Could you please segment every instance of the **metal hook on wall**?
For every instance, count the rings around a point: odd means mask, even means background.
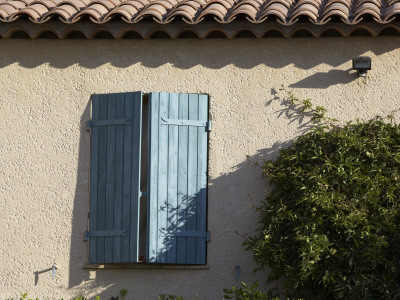
[[[52,276],[54,280],[55,278],[57,268],[58,270],[58,265],[57,264],[53,264],[52,269]]]
[[[236,280],[239,280],[240,274],[240,265],[237,265],[235,266]]]

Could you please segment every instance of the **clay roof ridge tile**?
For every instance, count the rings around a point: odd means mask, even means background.
[[[237,14],[234,14],[235,10],[240,6],[240,0],[238,1],[234,0],[236,1],[228,8],[224,18],[223,21],[223,23],[229,23],[233,21],[236,18]]]
[[[57,2],[56,4],[55,1],[47,0],[36,0],[31,4],[41,4],[47,7],[49,10],[57,6]]]
[[[135,23],[142,19],[144,16],[149,15],[147,16],[152,16],[154,21],[161,24],[165,24],[165,18],[167,17],[168,13],[168,9],[171,8],[171,3],[166,1],[152,1],[147,5],[139,12],[138,13],[134,20]]]
[[[87,7],[88,4],[81,0],[62,0],[57,6],[57,7],[61,7],[65,5],[69,5],[74,7],[78,12],[82,10]]]
[[[350,1],[349,11],[348,15],[347,20],[342,20],[346,23],[351,25],[352,24],[356,24],[353,22],[356,22],[355,15],[357,7],[357,0],[352,0],[354,1]]]
[[[350,9],[351,5],[351,2],[350,2],[346,0],[328,0],[328,2],[326,4],[326,9],[327,9],[331,6],[337,4],[339,4],[344,5]]]
[[[256,22],[258,23],[262,22],[267,18],[262,18],[263,13],[266,8],[271,2],[273,0],[265,0],[267,1],[262,1],[261,5],[259,7],[258,11],[256,15]]]
[[[129,12],[131,16],[129,20],[125,17],[123,16],[127,14],[122,15],[122,18],[125,22],[130,23],[136,23],[142,20],[144,15],[143,12],[151,3],[150,0],[130,0],[123,2],[118,9],[120,14],[122,14],[122,8],[125,10],[129,10],[128,6],[134,7],[133,8],[137,11],[133,13]]]
[[[27,6],[31,4],[31,3],[35,1],[33,0],[21,0],[21,2],[25,3],[25,6]]]
[[[394,2],[396,3],[393,3],[388,7],[387,12],[385,15],[385,17],[383,23],[388,23],[396,19],[396,15],[400,13],[400,3],[398,2]],[[390,6],[390,10],[389,8]]]
[[[356,15],[365,14],[366,11],[370,12],[375,15],[378,15],[378,17],[380,13],[380,9],[377,6],[370,2],[366,2],[357,7]]]
[[[188,1],[184,1],[178,4],[171,12],[168,17],[168,22],[172,21],[174,19],[178,16],[181,16],[183,20],[184,21],[189,24],[193,24],[195,21],[195,17],[197,13],[201,8],[202,6],[197,1],[189,0]]]
[[[333,15],[338,16],[343,20],[348,18],[349,12],[349,5],[348,1],[343,0],[339,1],[341,0],[336,1],[328,0],[323,10],[323,15],[322,13],[320,24],[325,24],[329,22],[331,19]]]
[[[110,19],[113,15],[117,14],[120,15],[123,20],[128,23],[134,23],[135,17],[143,7],[144,7],[142,3],[138,1],[127,1],[121,3],[109,12],[105,17],[106,19]],[[139,3],[140,5],[137,4]]]
[[[122,3],[124,3],[124,1],[120,0],[107,0],[113,3],[114,7],[117,7],[118,6]]]
[[[146,5],[139,1],[126,1],[122,2],[114,8],[117,9],[123,7],[127,7],[129,6],[137,8],[137,7],[141,7],[141,8],[145,6]]]
[[[106,23],[114,14],[120,14],[125,22],[139,22],[145,16],[152,16],[155,21],[162,24],[166,24],[180,17],[189,24],[196,24],[202,21],[206,15],[211,15],[220,23],[229,23],[233,21],[240,15],[244,15],[249,22],[256,23],[264,22],[269,16],[274,15],[279,23],[287,25],[295,23],[302,16],[307,16],[313,24],[326,24],[334,16],[339,16],[345,24],[354,25],[362,21],[367,15],[372,17],[376,22],[383,24],[393,21],[400,12],[400,0],[154,0],[14,0],[10,1],[0,0],[0,21],[5,22],[15,20],[25,13],[34,23],[42,23],[57,14],[63,22],[73,23],[77,21],[84,15],[88,15],[93,22],[100,23]],[[130,6],[135,9],[128,9],[126,5]]]
[[[204,11],[204,7],[209,3],[207,1],[205,4],[201,5],[194,15],[193,19],[192,20],[193,23],[191,24],[196,24],[202,21],[203,20],[202,13]]]
[[[356,5],[354,13],[354,17],[353,22],[358,22],[362,21],[365,15],[371,15],[375,20],[376,21],[380,23],[381,19],[382,21],[380,6],[381,4],[379,0],[359,0]]]
[[[246,19],[253,23],[257,23],[257,16],[259,12],[259,9],[261,5],[260,1],[254,0],[243,0],[236,6],[232,15],[235,16],[242,14],[246,15]]]
[[[89,16],[89,17],[93,22],[97,23],[101,23],[106,22],[104,18],[108,12],[108,9],[103,5],[99,3],[93,3],[95,4],[91,4],[77,13],[72,19],[72,22],[75,22],[85,15]]]
[[[86,7],[88,7],[91,6],[95,4],[99,4],[102,5],[108,9],[108,11],[110,11],[116,7],[114,3],[112,1],[108,0],[95,0],[91,1],[90,5]]]
[[[303,3],[302,5],[298,7],[298,9],[294,12],[292,16],[291,21],[297,19],[301,16],[307,16],[310,21],[315,24],[318,24],[318,7],[315,6],[315,5],[308,3]]]
[[[0,5],[0,18],[3,22],[3,20],[7,22],[14,13],[18,10],[11,6],[2,4],[4,5]]]
[[[161,17],[154,20],[157,22],[162,24],[166,24],[169,23],[174,20],[174,17],[170,17],[171,15],[175,10],[176,5],[179,3],[177,0],[161,0],[160,3],[164,8],[165,6],[165,13],[161,15]]]
[[[69,5],[65,5],[61,7],[57,7],[48,12],[45,17],[49,19],[57,15],[62,22],[65,23],[72,23],[73,18],[77,13],[78,12],[73,6]],[[68,10],[69,7],[69,12]]]
[[[258,20],[258,23],[264,22],[270,15],[273,15],[277,17],[277,21],[278,23],[283,25],[287,25],[288,7],[284,4],[282,4],[282,1],[278,2],[274,1],[263,10],[263,12]]]
[[[37,23],[40,19],[41,16],[33,9],[29,8],[27,8],[26,7],[22,9],[13,14],[12,16],[18,18],[22,15],[27,15],[32,22]]]
[[[14,20],[13,15],[21,9],[25,7],[25,5],[20,1],[10,1],[8,2],[4,2],[0,4],[0,10],[4,11],[4,13],[0,13],[2,21],[7,22]]]
[[[288,8],[287,16],[286,17],[283,24],[287,25],[291,25],[297,22],[298,20],[299,19],[294,17],[294,16],[296,9],[297,3],[298,5],[299,0],[292,0],[289,7]]]
[[[387,23],[394,20],[396,17],[396,15],[400,13],[400,1],[398,0],[388,0],[388,1],[385,14],[384,17],[384,22]]]
[[[226,0],[212,0],[206,4],[200,12],[198,16],[196,16],[196,22],[198,23],[203,20],[206,15],[214,15],[214,18],[217,22],[222,23],[226,23],[226,18],[228,11],[231,7],[231,3]]]
[[[380,9],[381,21],[379,22],[384,23],[386,23],[387,18],[386,18],[389,8],[388,10],[389,4],[389,0],[381,0],[381,4]]]
[[[318,12],[317,23],[322,25],[323,24],[327,23],[330,20],[324,20],[324,16],[327,5],[327,4],[329,0],[322,0],[319,6]]]

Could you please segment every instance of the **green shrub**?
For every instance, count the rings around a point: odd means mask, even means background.
[[[164,294],[162,294],[158,296],[158,300],[183,300],[185,299],[181,296],[171,295]]]
[[[286,292],[289,297],[302,297],[306,299],[393,299],[400,296],[400,210],[399,202],[400,190],[400,125],[385,122],[380,117],[364,123],[347,124],[343,127],[333,127],[319,126],[295,141],[288,149],[282,150],[275,161],[265,161],[263,167],[264,175],[272,186],[272,192],[268,194],[264,203],[258,209],[260,226],[255,236],[247,239],[245,246],[253,251],[255,260],[262,269],[267,268],[271,270],[268,280],[284,279]]]
[[[240,286],[238,287],[233,287],[230,289],[223,289],[224,293],[225,293],[224,298],[224,299],[247,300],[279,300],[279,297],[273,296],[269,293],[266,294],[258,290],[258,282],[256,281],[253,285],[249,286],[243,282],[242,281]]]

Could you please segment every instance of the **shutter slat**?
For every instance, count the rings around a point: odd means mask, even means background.
[[[166,230],[169,231],[176,231],[177,219],[177,210],[179,205],[178,201],[177,192],[178,170],[178,126],[170,126],[168,134],[168,185],[167,183],[168,191],[167,225]],[[176,237],[164,237],[164,247],[166,250],[167,254],[166,263],[176,263]],[[169,106],[168,117],[172,119],[177,119],[179,112],[179,94],[169,94]]]
[[[140,92],[122,94],[96,95],[92,97],[92,122],[97,123],[107,123],[106,120],[127,119],[133,120],[127,124],[115,124],[111,126],[91,127],[91,138],[90,213],[89,228],[89,263],[110,263],[137,262],[139,203],[141,128],[142,93]],[[101,232],[110,233],[117,233],[125,229],[127,234],[106,234],[102,236]]]
[[[106,191],[107,169],[107,127],[99,127],[99,168],[98,179],[99,183],[98,190],[98,199],[97,222],[97,230],[101,231],[106,229],[105,225],[106,223]],[[107,119],[108,112],[107,101],[107,95],[99,95],[99,119]],[[104,262],[105,258],[105,237],[97,237],[97,255],[96,260]]]
[[[107,126],[107,163],[106,186],[106,211],[105,226],[106,230],[110,230],[114,229],[114,207],[115,185],[114,187],[115,179],[115,175],[114,171],[115,167],[115,134],[116,126]],[[107,105],[108,109],[107,114],[107,119],[116,119],[116,94],[110,94],[107,98]],[[105,237],[105,254],[104,263],[113,263],[113,237]]]
[[[140,216],[139,218],[140,208],[140,184],[141,162],[141,142],[142,124],[141,120],[142,116],[142,93],[137,93],[131,94],[133,98],[133,124],[132,139],[133,143],[132,150],[132,172],[133,174],[131,182],[131,193],[132,197],[131,204],[130,250],[130,262],[138,262],[139,244],[139,224]]]
[[[196,231],[197,219],[196,215],[197,207],[197,162],[198,164],[197,155],[198,149],[197,144],[198,136],[198,131],[196,127],[190,127],[189,130],[188,157],[188,208],[187,231]],[[197,243],[195,237],[187,237],[187,264],[196,264],[196,251]],[[189,95],[189,120],[198,120],[198,95]]]
[[[115,129],[116,133],[115,140],[115,187],[114,210],[114,229],[122,229],[122,213],[123,209],[122,205],[123,193],[123,171],[124,163],[123,165],[124,135],[124,125],[117,125]],[[121,237],[115,237],[113,243],[113,263],[121,262],[121,245],[122,241]],[[116,118],[121,119],[125,117],[124,112],[124,94],[116,94]]]
[[[188,135],[189,131],[188,126],[181,126],[179,127],[178,172],[178,203],[180,204],[177,209],[178,214],[177,227],[177,232],[184,232],[186,231],[188,200],[187,196],[188,192],[188,166],[187,162],[188,150]],[[187,259],[187,254],[186,249],[187,245],[186,241],[187,237],[176,237],[177,245],[177,263],[182,264],[186,263]],[[189,113],[188,106],[188,95],[181,94],[179,98],[179,119],[188,120]]]
[[[207,204],[206,200],[207,194],[206,195],[207,179],[207,134],[205,128],[197,128],[198,134],[198,171],[197,188],[198,192],[197,197],[197,231],[204,232],[206,231],[206,214]],[[206,240],[203,238],[196,238],[197,242],[196,260],[196,264],[205,264],[206,250]],[[207,120],[208,114],[208,97],[205,95],[199,95],[199,120]]]
[[[98,188],[98,168],[99,152],[98,154],[99,146],[99,127],[91,128],[90,138],[91,136],[90,165],[90,200],[91,198],[89,209],[89,228],[97,228],[97,224]],[[97,239],[89,239],[89,263],[95,263],[97,255],[96,248]],[[92,105],[92,119],[99,119],[99,99],[95,94],[92,98],[91,107]]]
[[[158,213],[158,226],[157,251],[157,263],[167,263],[167,258],[165,239],[161,235],[160,229],[165,230],[167,229],[168,219],[167,221],[168,215],[168,146],[169,143],[168,138],[169,126],[159,126],[158,157],[159,170],[158,175],[158,186],[159,184],[157,201]],[[160,116],[168,115],[169,101],[169,94],[161,93],[160,96]]]
[[[148,173],[148,189],[147,196],[148,210],[147,255],[147,261],[152,263],[156,262],[157,254],[158,226],[158,173],[159,169],[158,162],[158,155],[159,147],[158,140],[159,132],[160,104],[159,93],[152,93],[150,94],[149,136],[149,156],[148,166],[149,164]]]
[[[124,167],[123,170],[123,197],[122,224],[122,228],[131,228],[131,188],[132,166],[132,149],[133,145],[132,138],[132,126],[124,126],[124,131],[123,162]],[[122,251],[121,256],[121,262],[126,263],[130,262],[130,238],[128,239],[122,239],[122,243],[121,247],[126,251]],[[129,100],[130,96],[127,93],[125,96],[121,96],[124,98],[125,112],[125,117],[131,114],[133,104]],[[130,231],[129,234],[130,237]]]

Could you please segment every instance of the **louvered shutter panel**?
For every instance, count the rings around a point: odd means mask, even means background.
[[[140,187],[140,160],[141,136],[142,92],[124,93],[92,96],[92,119],[89,123],[91,134],[90,179],[90,188],[89,231],[85,233],[89,239],[89,263],[126,263],[138,261],[138,231]]]
[[[192,264],[206,264],[206,241],[208,234],[206,230],[207,171],[208,111],[208,95],[186,94],[150,93],[149,148],[148,199],[148,230],[147,261],[151,263]]]

